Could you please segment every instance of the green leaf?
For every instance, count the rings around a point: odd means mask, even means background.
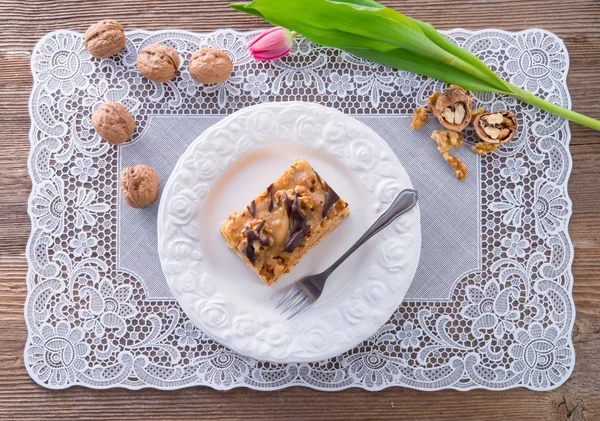
[[[357,6],[362,6],[374,8],[382,8],[386,7],[374,1],[370,0],[331,0],[331,2],[336,3],[348,3]]]
[[[254,9],[251,8],[247,8],[248,3],[232,3],[228,5],[230,7],[241,12],[256,16],[264,20],[267,20],[262,14]]]
[[[394,68],[402,69],[413,73],[422,74],[452,84],[456,84],[468,90],[500,92],[495,87],[484,80],[479,79],[470,74],[443,63],[439,63],[433,67],[427,59],[401,49],[384,52],[378,52],[367,49],[347,49],[345,50],[357,56]]]
[[[501,90],[505,92],[509,91],[505,84],[485,63],[469,52],[453,43],[440,33],[430,24],[411,18],[422,30],[427,37],[449,53],[469,63],[479,69],[490,77],[490,83],[493,79],[495,85]]]

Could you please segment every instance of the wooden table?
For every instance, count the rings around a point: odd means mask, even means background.
[[[0,418],[4,420],[78,419],[161,420],[171,419],[260,420],[288,419],[293,420],[401,420],[600,420],[600,199],[600,133],[572,124],[571,150],[574,163],[568,190],[574,205],[569,229],[575,247],[574,292],[577,314],[573,335],[577,360],[574,372],[566,384],[551,392],[541,393],[518,389],[501,392],[478,391],[464,392],[453,391],[423,392],[395,387],[374,393],[357,389],[328,393],[297,387],[275,392],[257,392],[243,388],[223,393],[201,386],[172,392],[148,390],[134,392],[118,389],[100,391],[77,387],[61,391],[46,390],[33,382],[24,369],[23,350],[27,335],[23,314],[26,291],[26,270],[25,247],[30,227],[26,206],[31,187],[26,164],[29,151],[27,104],[32,84],[29,62],[33,46],[44,33],[60,28],[84,31],[92,23],[107,17],[116,18],[128,29],[137,28],[158,29],[174,27],[200,32],[225,27],[247,29],[267,26],[261,20],[228,10],[226,1],[178,1],[168,4],[156,1],[115,0],[100,2],[46,0],[0,1],[0,308]],[[596,0],[467,1],[463,0],[399,0],[383,2],[410,16],[427,21],[442,29],[457,27],[476,29],[493,27],[511,30],[539,27],[553,32],[564,40],[570,54],[571,66],[568,81],[574,109],[600,119],[600,3]]]

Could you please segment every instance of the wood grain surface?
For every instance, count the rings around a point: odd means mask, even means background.
[[[0,0],[0,358],[0,420],[69,420],[73,419],[158,420],[277,420],[600,420],[600,220],[599,216],[600,186],[600,133],[572,124],[571,150],[574,162],[569,188],[574,210],[569,228],[575,248],[574,275],[574,296],[577,313],[574,331],[576,366],[570,380],[554,391],[541,393],[518,389],[501,392],[480,391],[460,392],[456,391],[422,392],[395,387],[374,393],[357,389],[328,393],[297,387],[275,392],[257,392],[243,388],[225,392],[199,387],[170,392],[147,390],[133,392],[121,389],[100,391],[79,387],[61,391],[46,390],[33,382],[24,369],[23,352],[26,336],[23,309],[26,293],[26,270],[25,247],[30,227],[26,205],[31,186],[27,170],[29,120],[27,104],[32,84],[29,62],[32,49],[37,40],[46,33],[59,28],[83,31],[92,23],[103,18],[116,18],[128,29],[139,28],[158,29],[175,27],[200,32],[225,27],[249,29],[267,26],[261,20],[229,10],[225,1],[190,0],[169,2],[124,0],[88,1]],[[571,65],[568,81],[574,109],[600,119],[600,2],[596,0],[531,0],[525,1],[403,0],[382,2],[410,16],[427,21],[442,29],[457,27],[476,29],[494,27],[512,31],[539,26],[563,38],[570,54]]]

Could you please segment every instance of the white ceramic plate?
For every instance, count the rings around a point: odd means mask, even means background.
[[[286,289],[295,281],[306,275],[326,269],[365,231],[401,189],[413,187],[407,173],[383,139],[365,125],[335,110],[315,104],[296,102],[263,104],[243,109],[215,124],[194,141],[180,158],[163,191],[158,215],[158,246],[162,267],[171,290],[192,322],[214,339],[244,355],[273,362],[301,362],[318,361],[341,354],[366,339],[384,324],[400,303],[409,287],[417,267],[421,243],[420,214],[417,206],[364,245],[331,276],[321,297],[313,307],[289,322],[273,308]],[[271,287],[264,286],[233,251],[229,250],[219,231],[221,222],[233,211],[239,211],[284,171],[293,160],[304,157],[350,206],[351,214],[340,226],[306,255],[298,265]]]

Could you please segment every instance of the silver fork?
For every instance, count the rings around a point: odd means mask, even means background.
[[[407,189],[400,192],[389,207],[372,225],[350,249],[346,252],[334,263],[326,270],[321,273],[307,276],[296,282],[287,292],[277,304],[276,309],[283,306],[282,315],[290,310],[291,314],[285,319],[288,320],[298,315],[310,307],[318,299],[322,292],[327,279],[335,269],[339,266],[362,245],[401,215],[413,208],[416,204],[418,199],[418,194],[416,190]]]

